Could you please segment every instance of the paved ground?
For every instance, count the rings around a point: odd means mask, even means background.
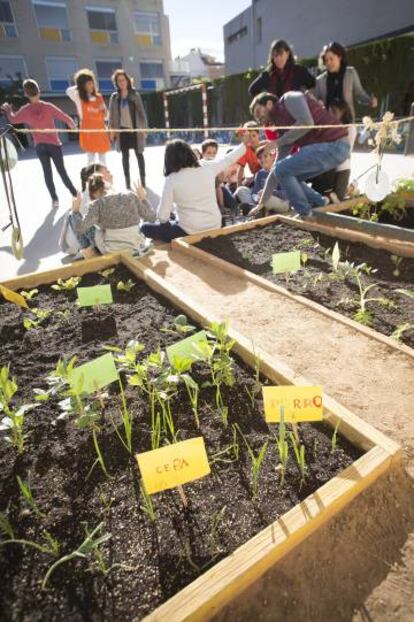
[[[55,181],[61,204],[60,208],[54,212],[50,208],[50,200],[43,179],[40,164],[31,149],[25,153],[12,173],[18,210],[21,222],[25,247],[24,259],[19,262],[12,255],[10,249],[10,229],[4,233],[0,231],[0,279],[4,280],[13,276],[60,266],[64,258],[58,247],[58,240],[64,214],[70,205],[70,196],[55,172]],[[151,147],[146,150],[145,154],[147,170],[147,185],[151,189],[150,200],[157,202],[159,192],[162,187],[163,147]],[[414,156],[386,155],[384,159],[385,170],[393,177],[414,175]],[[79,185],[79,171],[85,163],[85,156],[73,145],[65,145],[66,167],[74,184]],[[122,188],[124,184],[120,155],[112,151],[108,157],[108,164],[114,175],[115,185]],[[368,154],[353,154],[353,176],[358,175],[368,168],[375,160]],[[8,222],[8,212],[2,187],[0,193],[0,229]],[[136,161],[131,155],[131,178],[138,177],[138,169]]]

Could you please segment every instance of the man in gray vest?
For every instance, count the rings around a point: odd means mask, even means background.
[[[269,175],[259,203],[249,214],[254,215],[260,211],[278,183],[284,195],[301,218],[308,219],[312,217],[311,211],[313,207],[326,205],[327,199],[308,186],[305,181],[326,171],[334,169],[349,157],[350,148],[347,129],[341,126],[337,118],[312,97],[300,92],[290,91],[279,98],[269,93],[262,93],[255,97],[250,106],[250,111],[255,120],[265,126],[276,126],[286,128],[278,130],[279,135],[275,142],[278,152],[278,157]],[[290,153],[294,146],[300,149],[294,153]]]

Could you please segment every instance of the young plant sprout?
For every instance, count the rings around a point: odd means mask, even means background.
[[[395,268],[393,271],[393,276],[398,277],[400,276],[400,265],[403,259],[404,258],[396,255],[391,255],[391,260],[395,267]]]
[[[0,532],[7,539],[3,540],[0,540],[0,547],[2,546],[14,544],[15,545],[27,546],[35,549],[42,553],[56,557],[59,553],[60,549],[60,543],[47,531],[43,529],[42,533],[44,544],[40,544],[34,541],[18,538],[15,537],[14,531],[6,514],[0,511]]]
[[[173,322],[174,326],[173,330],[165,328],[161,328],[162,333],[163,332],[182,335],[195,331],[195,326],[190,325],[186,316],[181,314],[175,318]]]
[[[334,453],[337,445],[337,437],[341,419],[338,419],[333,432],[331,440],[331,453]]]
[[[217,511],[211,516],[207,540],[207,545],[210,556],[212,560],[214,559],[222,552],[218,544],[217,532],[224,518],[227,507],[225,504],[221,509]]]
[[[26,316],[23,321],[23,325],[26,330],[34,329],[38,328],[51,313],[51,311],[47,309],[43,310],[36,308],[32,308],[29,313],[33,314],[37,319],[32,319]]]
[[[172,383],[177,382],[183,382],[186,388],[195,420],[197,429],[200,425],[198,414],[198,405],[199,387],[197,383],[188,372],[191,371],[193,361],[191,358],[181,357],[176,354],[173,358],[172,368],[171,369],[172,373],[167,378],[168,382]]]
[[[397,341],[400,341],[405,332],[410,331],[414,328],[414,325],[410,323],[404,323],[396,327],[396,329],[392,332],[391,337]]]
[[[287,439],[286,427],[284,419],[284,408],[282,405],[280,408],[280,419],[278,435],[276,438],[276,444],[279,457],[281,474],[281,478],[280,485],[282,489],[284,486],[285,480],[289,455],[289,448],[288,444]]]
[[[40,519],[47,517],[44,513],[40,511],[34,498],[33,495],[30,483],[30,471],[28,474],[28,479],[25,483],[20,477],[21,476],[16,476],[17,481],[21,492],[27,503],[31,509],[36,515]]]
[[[122,384],[121,380],[119,378],[119,383],[121,399],[122,407],[122,420],[124,431],[124,438],[121,434],[118,429],[114,424],[115,431],[119,439],[126,450],[131,456],[132,452],[132,417],[129,412],[127,407],[125,395]]]
[[[20,455],[24,451],[25,435],[23,431],[25,417],[26,413],[35,408],[38,404],[24,404],[15,409],[11,405],[11,400],[17,391],[18,387],[14,379],[9,376],[9,366],[5,366],[0,369],[0,411],[5,415],[0,421],[0,431],[4,431],[8,433],[6,440],[14,446]]]
[[[301,475],[300,488],[301,488],[306,478],[306,473],[307,467],[305,457],[305,446],[301,443],[298,442],[294,434],[291,431],[289,434],[292,445],[294,452],[295,458]]]
[[[135,283],[130,279],[129,279],[125,282],[122,281],[122,280],[117,283],[116,288],[118,291],[129,292],[130,292],[135,285]]]
[[[256,395],[260,393],[262,386],[260,382],[260,358],[257,356],[255,356],[255,372],[254,383],[252,388],[246,387],[246,391],[248,395],[250,400],[251,408],[254,409],[255,407],[255,401]]]
[[[109,268],[104,270],[98,273],[100,274],[100,275],[107,279],[115,272],[115,268]]]
[[[28,291],[24,290],[22,290],[20,291],[20,295],[24,297],[27,301],[31,301],[39,292],[39,290],[37,289],[32,289]]]
[[[141,479],[140,484],[140,488],[142,497],[143,505],[139,507],[143,510],[143,511],[150,519],[154,523],[158,520],[154,509],[151,497],[147,492],[143,481]]]
[[[261,448],[257,456],[255,454],[252,448],[248,442],[246,437],[242,432],[238,424],[235,424],[238,432],[241,436],[246,446],[251,463],[252,489],[252,495],[254,499],[257,496],[259,479],[261,467],[268,447],[268,441],[265,442]]]
[[[59,279],[58,280],[56,284],[51,285],[51,288],[57,291],[70,291],[76,289],[81,281],[81,277],[79,276],[77,277],[71,277],[67,280]]]
[[[44,590],[51,576],[59,566],[72,560],[78,558],[83,558],[84,559],[112,537],[110,533],[105,533],[102,535],[97,535],[103,530],[104,524],[102,521],[92,532],[89,532],[86,527],[86,537],[79,547],[75,550],[59,559],[53,564],[49,568],[43,578],[41,589]]]

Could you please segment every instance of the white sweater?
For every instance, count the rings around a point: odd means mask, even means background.
[[[221,224],[221,214],[217,204],[215,182],[216,176],[225,170],[243,156],[246,150],[243,143],[224,157],[210,161],[200,161],[200,167],[188,167],[167,176],[158,208],[158,218],[160,222],[167,222],[174,207],[177,214],[180,227],[187,233],[191,234],[213,228],[219,228]]]

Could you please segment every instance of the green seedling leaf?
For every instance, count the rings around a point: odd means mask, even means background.
[[[129,280],[125,282],[121,281],[118,282],[116,287],[118,291],[130,292],[135,285],[135,284],[131,279],[127,279]]]
[[[394,291],[410,298],[413,298],[414,300],[414,290],[398,289],[397,289]]]
[[[339,269],[338,268],[340,260],[340,253],[339,246],[338,242],[336,242],[333,249],[332,254],[332,265],[335,272]]]
[[[31,289],[33,290],[25,291],[27,290],[22,290],[20,291],[20,295],[24,297],[25,299],[30,301],[31,300],[38,294],[39,290],[37,289]]]
[[[69,291],[75,289],[79,284],[81,280],[81,279],[80,275],[79,277],[72,277],[66,280],[60,279],[58,279],[57,283],[52,285],[51,288],[57,291]]]
[[[100,272],[98,273],[105,278],[109,278],[115,271],[115,268],[109,268]]]
[[[111,285],[98,285],[91,287],[81,287],[77,288],[77,290],[79,305],[81,307],[91,306],[103,304],[110,304],[113,302],[113,298],[111,289]]]

